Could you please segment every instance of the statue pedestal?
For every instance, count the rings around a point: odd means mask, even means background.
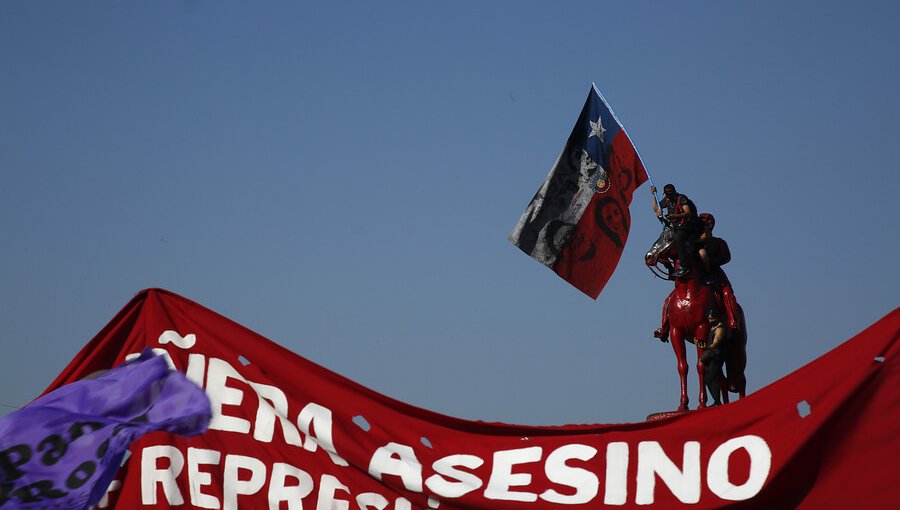
[[[647,416],[646,421],[655,421],[672,417],[688,413],[691,411],[685,410],[677,410],[675,411],[671,411],[656,413],[651,414]]]

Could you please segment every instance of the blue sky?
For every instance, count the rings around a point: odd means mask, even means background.
[[[140,289],[159,286],[182,294],[345,376],[400,400],[457,417],[537,425],[634,421],[677,405],[675,361],[670,347],[651,339],[669,284],[651,277],[641,258],[659,233],[646,184],[634,196],[631,234],[618,270],[595,303],[509,244],[506,237],[557,157],[594,81],[626,126],[656,184],[672,182],[718,220],[716,232],[732,246],[733,262],[725,267],[748,317],[749,383],[751,391],[786,375],[862,330],[898,305],[900,278],[894,259],[900,248],[893,195],[900,186],[895,148],[900,135],[899,6],[893,2],[556,2],[436,2],[246,3],[193,1],[144,4],[0,2],[0,221],[4,270],[0,295],[0,413],[25,404],[40,393],[88,340]],[[697,380],[689,378],[693,404]]]

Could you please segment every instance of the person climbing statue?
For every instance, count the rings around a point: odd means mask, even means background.
[[[704,375],[704,382],[715,403],[711,404],[715,406],[721,405],[722,386],[725,382],[723,367],[726,357],[729,332],[721,320],[721,314],[717,309],[711,308],[705,313],[710,327],[707,340],[698,342],[698,346],[703,350],[698,361],[703,365]]]

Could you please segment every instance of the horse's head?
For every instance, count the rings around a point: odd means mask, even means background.
[[[655,270],[661,272],[667,277],[671,266],[671,260],[675,259],[674,231],[671,225],[665,221],[664,227],[659,237],[653,244],[645,256],[645,263],[651,270]],[[667,267],[661,268],[660,263]]]

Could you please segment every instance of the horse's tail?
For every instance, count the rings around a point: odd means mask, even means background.
[[[746,348],[748,335],[744,313],[742,307],[738,304],[739,317],[738,319],[740,328],[731,340],[726,361],[726,376],[728,383],[728,391],[734,393],[738,393],[740,397],[744,397],[746,393],[746,379],[745,372],[747,361],[747,355]]]

